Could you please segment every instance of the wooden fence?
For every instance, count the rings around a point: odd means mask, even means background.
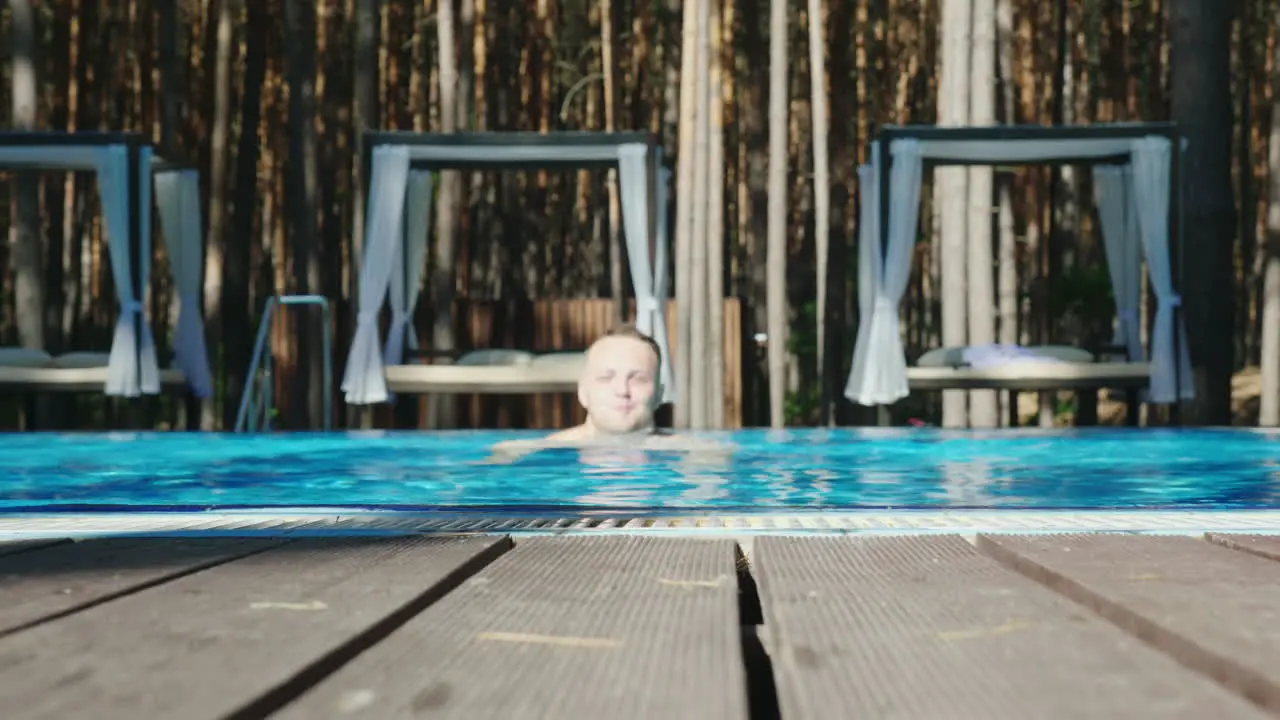
[[[543,352],[582,350],[615,323],[613,299],[604,298],[521,301],[457,301],[454,306],[455,329],[459,352],[476,349],[509,348]],[[562,428],[581,422],[585,416],[573,393],[530,395],[458,395],[456,423],[459,428]],[[724,299],[724,381],[723,396],[726,428],[741,428],[743,420],[743,318],[738,298]],[[429,345],[431,308],[422,306],[416,316],[423,354],[428,358],[433,354]],[[671,352],[679,352],[676,329],[676,305],[673,300],[666,305]],[[418,427],[428,428],[428,397],[411,399]],[[401,414],[397,423],[390,412],[378,413],[377,425],[405,427],[405,416]],[[634,308],[628,307],[628,320],[634,321]]]

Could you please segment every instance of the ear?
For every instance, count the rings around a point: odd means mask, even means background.
[[[584,411],[588,409],[587,397],[585,387],[583,382],[579,381],[577,388],[577,397],[579,404],[583,407]]]

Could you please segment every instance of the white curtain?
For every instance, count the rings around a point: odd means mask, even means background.
[[[391,274],[402,260],[400,256],[405,199],[408,181],[410,158],[408,148],[400,145],[381,145],[373,149],[370,189],[367,200],[366,245],[361,264],[357,322],[342,385],[346,401],[351,404],[373,404],[388,401],[388,396],[378,333],[378,315],[387,293]]]
[[[650,211],[648,196],[652,178],[647,145],[640,143],[621,145],[616,149],[619,171],[619,185],[625,240],[637,307],[637,328],[655,339],[661,351],[660,375],[663,389],[662,402],[675,402],[676,392],[672,375],[664,302],[666,295],[666,248],[659,230],[655,258],[650,256]],[[655,221],[661,227],[665,224],[664,193],[660,187],[655,189],[656,213]]]
[[[153,330],[146,317],[145,304],[149,294],[153,248],[152,214],[153,210],[152,175],[151,169],[154,151],[150,146],[142,146],[138,152],[138,187],[135,201],[139,219],[140,247],[139,265],[136,269],[139,275],[140,294],[137,321],[141,337],[140,357],[141,371],[141,391],[148,394],[158,394],[160,390],[160,378]]]
[[[121,309],[116,323],[108,363],[108,376],[104,391],[111,396],[138,397],[144,392],[158,392],[158,378],[154,372],[150,378],[141,377],[142,358],[138,352],[150,334],[143,320],[143,304],[132,288],[134,271],[130,243],[130,203],[135,193],[130,193],[128,151],[122,144],[104,147],[98,156],[97,175],[110,261],[117,300]]]
[[[663,356],[660,372],[664,389],[663,402],[677,403],[678,391],[675,382],[666,322],[667,314],[666,310],[671,291],[670,286],[668,212],[672,174],[671,170],[660,164],[658,172],[655,192],[655,221],[656,225],[653,274],[654,278],[653,293],[658,309],[655,316],[655,321]],[[658,156],[660,161],[661,153],[659,149]]]
[[[1149,391],[1150,402],[1166,404],[1176,402],[1178,398],[1191,399],[1195,396],[1194,381],[1183,323],[1180,318],[1175,328],[1174,309],[1181,306],[1181,299],[1174,291],[1171,272],[1169,227],[1171,143],[1166,137],[1148,136],[1132,142],[1132,184],[1149,276],[1158,303],[1151,336],[1151,377]],[[1182,381],[1176,384],[1175,377]]]
[[[874,306],[883,266],[879,226],[878,171],[878,144],[872,144],[872,163],[858,167],[860,209],[858,223],[858,296],[859,318],[854,357],[846,387],[846,396],[853,398],[860,397],[868,380],[866,375]]]
[[[389,302],[391,310],[391,320],[384,350],[384,361],[388,366],[403,363],[405,348],[418,349],[418,337],[411,321],[419,294],[422,275],[425,269],[429,227],[433,199],[431,171],[410,171],[407,186],[403,246],[404,264],[402,268],[393,268],[390,278]]]
[[[156,200],[179,300],[179,312],[175,333],[174,348],[175,352],[174,365],[182,371],[194,395],[200,398],[211,397],[213,388],[200,307],[204,255],[203,248],[203,227],[200,203],[199,174],[195,169],[161,171],[155,175]]]
[[[1126,347],[1129,362],[1143,362],[1145,358],[1140,332],[1141,265],[1142,245],[1132,190],[1132,170],[1129,165],[1119,166],[1096,166],[1093,171],[1095,193],[1108,267],[1115,299],[1118,320],[1116,325],[1113,344]]]
[[[888,250],[881,263],[876,261],[880,240],[878,227],[874,224],[871,231],[860,236],[862,243],[872,242],[875,246],[859,256],[861,260],[871,259],[874,293],[860,295],[860,313],[865,314],[868,300],[871,306],[869,326],[864,334],[860,328],[854,363],[845,388],[846,398],[863,405],[890,404],[909,394],[904,351],[900,333],[898,309],[909,279],[918,223],[922,169],[921,143],[913,139],[897,139],[891,145],[892,162],[889,187]],[[878,175],[881,159],[873,153],[872,173],[878,178],[871,183],[875,214],[880,206]],[[868,199],[864,197],[863,209],[866,214]]]

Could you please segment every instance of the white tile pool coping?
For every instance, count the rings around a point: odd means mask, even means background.
[[[490,533],[495,534],[644,534],[681,536],[725,534],[744,535],[799,534],[871,535],[958,533],[1073,533],[1090,532],[1199,535],[1206,532],[1264,534],[1280,534],[1280,510],[1176,511],[1033,511],[1011,510],[895,511],[856,511],[816,514],[793,514],[630,516],[617,513],[582,516],[522,516],[328,508],[273,509],[265,511],[46,513],[0,513],[0,541],[122,535],[259,534],[284,536]]]

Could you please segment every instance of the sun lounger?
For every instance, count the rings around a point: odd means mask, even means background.
[[[398,394],[529,394],[575,392],[585,357],[584,353],[551,353],[539,355],[519,350],[481,350],[462,356],[456,364],[414,365],[392,365],[385,368],[388,390]]]
[[[0,389],[37,392],[99,392],[107,381],[109,353],[101,352],[72,352],[54,356],[43,350],[17,347],[0,348]],[[160,369],[160,383],[166,390],[180,389],[186,382],[185,375],[178,369]]]
[[[908,381],[911,388],[925,390],[954,389],[992,389],[1018,391],[1045,391],[1062,389],[1143,388],[1149,384],[1150,364],[1143,362],[1096,362],[1093,354],[1080,348],[1057,345],[1028,346],[1004,345],[935,348],[923,354],[914,367],[908,368]]]
[[[1074,362],[1010,362],[1002,365],[983,367],[912,367],[907,370],[909,386],[914,390],[989,389],[1020,391],[1032,391],[1066,389],[1131,388],[1144,388],[1149,385],[1151,368],[1148,363],[1130,362],[1078,363]]]
[[[956,367],[986,365],[1014,360],[1034,360],[1047,362],[1092,363],[1096,359],[1092,353],[1077,347],[1058,345],[1017,346],[1013,345],[992,345],[988,346],[946,347],[932,349],[922,355],[916,362],[917,367]]]

